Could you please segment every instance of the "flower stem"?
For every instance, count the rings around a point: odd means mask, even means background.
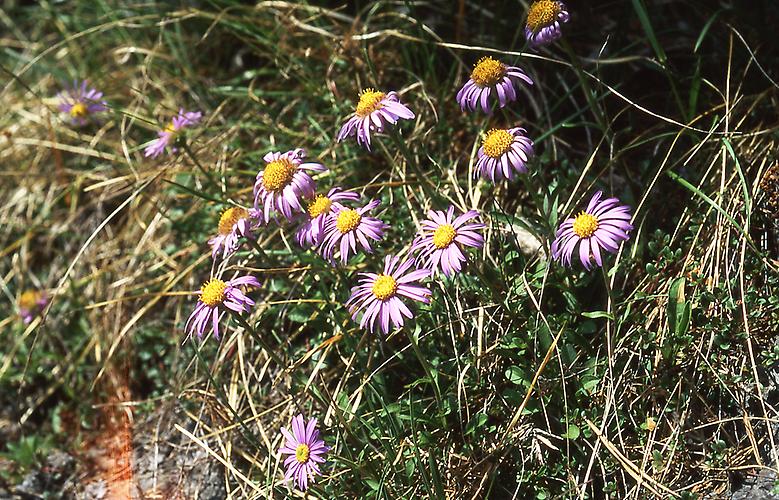
[[[434,199],[439,199],[438,189],[429,179],[429,175],[422,171],[421,167],[415,160],[411,152],[399,134],[400,133],[394,128],[388,133],[400,151],[406,162],[418,179],[420,185],[427,195]],[[387,152],[390,161],[394,164],[394,158]]]
[[[440,404],[442,400],[437,380],[433,375],[432,368],[429,363],[424,357],[419,347],[417,339],[414,333],[410,332],[408,336],[411,345],[433,387],[437,402]]]
[[[238,312],[233,312],[233,315],[241,325],[262,347],[271,359],[273,359],[281,368],[287,365],[274,351],[267,343],[246,320]]]
[[[182,146],[188,157],[194,162],[197,167],[207,178],[210,183],[216,186],[218,183],[213,177],[198,160],[192,152],[189,146],[186,142],[182,141]]]
[[[199,363],[203,365],[206,374],[210,382],[217,394],[217,398],[223,406],[227,407],[232,414],[234,419],[245,432],[245,437],[256,447],[261,448],[260,440],[248,426],[244,420],[233,407],[230,403],[227,395],[221,385],[216,382],[210,368],[200,354],[200,346],[196,342],[192,342],[195,355]]]
[[[395,128],[390,128],[390,136],[411,168],[415,169],[415,172],[419,174],[419,169],[417,164],[413,156]]]
[[[580,60],[567,40],[564,38],[560,40],[560,44],[569,57],[573,68],[579,78],[585,97],[603,132],[606,133],[609,129],[606,119],[601,108],[598,106],[593,93],[589,84],[588,76],[583,71]]]
[[[259,245],[258,241],[254,238],[246,237],[246,239],[252,247],[255,251],[256,250],[265,261],[270,261],[270,259],[268,255]]]
[[[612,319],[608,317],[606,319],[606,339],[608,362],[608,373],[611,384],[614,381],[613,364],[612,327]],[[614,304],[612,288],[609,279],[608,273],[605,267],[601,266],[601,269],[607,294],[606,312],[610,314],[614,318],[613,308]],[[610,399],[614,395],[610,392],[607,396],[607,408],[610,404]]]

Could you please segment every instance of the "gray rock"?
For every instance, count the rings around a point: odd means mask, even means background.
[[[12,498],[74,498],[75,487],[74,478],[76,463],[74,458],[68,454],[55,449],[47,458],[44,464],[41,468],[30,471],[24,478],[20,484],[14,489]]]
[[[103,480],[99,480],[87,484],[85,488],[81,497],[87,500],[102,500],[108,493],[107,483]]]
[[[538,254],[541,260],[546,260],[547,256],[544,250],[542,242],[534,235],[521,226],[514,224],[506,225],[507,230],[511,233],[518,248],[522,254],[528,257],[532,257]]]
[[[778,479],[776,473],[768,469],[763,469],[758,475],[750,476],[740,487],[733,492],[730,500],[779,500],[779,495],[773,492]]]

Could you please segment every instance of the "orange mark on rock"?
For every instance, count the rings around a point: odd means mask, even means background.
[[[87,482],[101,481],[106,485],[104,500],[120,500],[141,498],[134,482],[132,432],[133,417],[131,409],[121,404],[132,400],[126,377],[114,371],[104,379],[105,385],[102,392],[107,395],[107,400],[100,408],[101,412],[97,434],[86,443],[85,452],[93,463],[94,474]]]

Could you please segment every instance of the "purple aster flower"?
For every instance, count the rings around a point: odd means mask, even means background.
[[[490,115],[492,111],[488,100],[491,95],[496,96],[500,108],[517,99],[517,91],[514,86],[522,82],[533,86],[533,80],[520,68],[506,65],[499,61],[487,56],[480,59],[475,66],[468,80],[457,94],[457,101],[463,111],[475,111],[480,104],[483,111]]]
[[[306,213],[304,214],[305,220],[296,233],[296,240],[301,247],[306,248],[318,245],[324,232],[327,219],[331,213],[334,203],[339,204],[343,201],[355,201],[359,200],[359,194],[352,192],[342,192],[340,188],[333,188],[325,195],[319,195],[308,204]]]
[[[385,258],[384,270],[382,274],[368,273],[360,273],[360,284],[352,288],[350,299],[345,303],[352,313],[352,319],[356,321],[358,315],[362,310],[361,328],[367,327],[372,333],[377,322],[380,322],[383,333],[387,334],[390,330],[390,320],[395,327],[402,327],[406,318],[411,319],[414,315],[400,297],[403,297],[427,304],[430,300],[431,291],[427,288],[412,284],[431,275],[431,271],[427,269],[418,269],[408,272],[413,266],[413,260],[409,259],[399,264],[399,258],[388,254]]]
[[[61,102],[58,107],[61,112],[69,114],[72,123],[76,125],[82,126],[89,122],[90,117],[96,113],[108,110],[107,104],[102,98],[104,94],[93,88],[88,88],[88,84],[86,80],[79,85],[77,81],[73,81],[73,87],[60,92],[58,96]]]
[[[380,220],[366,214],[380,204],[378,200],[373,200],[363,207],[356,209],[348,208],[339,204],[332,205],[332,216],[327,218],[320,244],[320,253],[327,259],[334,263],[334,251],[339,250],[341,263],[345,265],[349,257],[357,252],[357,243],[359,242],[365,252],[372,253],[372,249],[369,240],[377,241],[383,238],[384,232],[389,226]]]
[[[559,1],[549,0],[540,0],[535,2],[529,7],[525,30],[525,36],[531,46],[535,47],[547,44],[556,40],[562,36],[561,23],[566,23],[571,19],[564,3]]]
[[[219,322],[226,309],[238,312],[250,312],[251,307],[256,303],[242,292],[239,287],[243,286],[260,287],[259,281],[253,276],[244,276],[227,281],[216,278],[211,279],[202,285],[201,290],[196,293],[199,297],[196,307],[188,319],[185,328],[188,338],[194,331],[200,339],[209,330],[213,332],[215,338],[219,339]]]
[[[175,140],[184,128],[190,127],[198,123],[202,117],[202,112],[186,112],[182,107],[178,113],[166,127],[162,130],[158,131],[158,138],[148,145],[144,151],[144,156],[153,158],[162,154],[169,144]]]
[[[440,270],[448,277],[460,272],[467,259],[462,251],[462,247],[481,248],[484,244],[484,238],[481,233],[485,225],[479,222],[471,223],[466,222],[479,217],[479,213],[475,210],[471,210],[454,218],[455,206],[450,206],[447,212],[439,211],[428,211],[429,220],[421,221],[421,229],[411,248],[411,252],[419,251],[416,262],[421,263],[421,267],[429,269],[434,273]]]
[[[37,290],[26,290],[21,295],[18,302],[19,313],[25,325],[31,323],[34,318],[42,312],[48,303],[48,297],[45,292]]]
[[[551,249],[553,259],[559,261],[570,268],[575,245],[579,244],[579,257],[585,269],[590,270],[594,267],[592,263],[592,258],[598,266],[603,266],[601,248],[610,253],[617,253],[620,242],[629,240],[628,232],[634,228],[629,222],[632,218],[630,206],[620,205],[618,198],[611,198],[601,201],[602,191],[598,191],[591,199],[586,210],[581,212],[578,216],[567,219],[561,224],[556,233],[556,238],[552,244]]]
[[[299,148],[285,153],[269,152],[263,157],[266,164],[265,169],[257,174],[254,186],[254,209],[263,214],[263,220],[269,220],[271,209],[276,210],[289,220],[293,219],[295,213],[304,211],[299,198],[313,198],[315,193],[315,183],[309,172],[322,172],[328,170],[320,163],[302,163],[307,154],[304,149]]]
[[[207,241],[212,248],[212,257],[215,258],[221,248],[223,251],[223,257],[225,259],[234,253],[239,247],[240,237],[253,238],[251,230],[261,222],[257,217],[261,214],[254,210],[247,210],[241,207],[230,207],[222,213],[218,222],[217,235]]]
[[[415,118],[415,114],[406,106],[400,102],[396,92],[385,93],[369,88],[361,92],[354,115],[347,120],[338,133],[337,139],[338,143],[345,138],[356,135],[357,142],[370,151],[371,137],[371,132],[383,132],[387,123],[394,125],[401,119],[411,120]]]
[[[285,440],[284,444],[278,451],[284,455],[289,455],[285,460],[284,465],[286,469],[285,480],[294,479],[298,486],[303,491],[307,490],[309,481],[313,484],[316,475],[322,475],[318,465],[325,462],[325,456],[330,449],[320,437],[319,431],[316,427],[317,419],[312,417],[306,425],[303,415],[300,414],[292,419],[292,433],[285,428],[280,429]]]
[[[534,156],[533,141],[527,136],[524,128],[516,127],[509,129],[492,129],[485,135],[482,146],[478,149],[478,157],[474,174],[490,181],[495,182],[504,179],[513,180],[515,171],[519,173],[527,173],[526,163]]]

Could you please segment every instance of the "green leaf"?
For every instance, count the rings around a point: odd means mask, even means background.
[[[295,323],[305,324],[308,323],[312,316],[313,312],[313,307],[307,304],[300,304],[296,307],[289,310],[288,316],[289,320]]]
[[[592,394],[598,385],[601,379],[597,378],[592,378],[594,379],[586,380],[582,385],[583,389],[588,393]]]
[[[698,37],[694,46],[693,52],[697,52],[704,39],[712,25],[718,16],[725,9],[720,9],[713,14],[707,21],[701,31]]]
[[[737,221],[717,203],[699,189],[674,172],[668,170],[667,175],[687,189],[698,196],[728,220],[733,226],[746,240],[749,245],[757,254],[763,256],[763,251],[756,247],[751,237]]]
[[[652,454],[653,456],[653,468],[657,471],[661,470],[663,466],[664,460],[662,455],[660,451],[656,450],[654,450]]]
[[[582,316],[593,319],[602,318],[606,318],[610,320],[615,320],[612,314],[605,311],[586,311],[581,313]]]
[[[526,380],[525,372],[520,367],[516,366],[511,366],[506,370],[505,375],[508,380],[513,383],[519,385],[523,385]]]
[[[641,0],[632,0],[633,6],[639,18],[639,20],[646,35],[661,64],[665,65],[667,58],[662,46],[657,39],[655,34],[647,11]]]
[[[685,294],[685,284],[686,280],[683,276],[675,279],[672,283],[669,289],[669,293],[667,311],[669,327],[677,336],[682,336],[686,334],[689,324],[691,310],[690,303],[686,301]]]
[[[566,432],[561,436],[566,439],[573,440],[577,439],[580,435],[580,430],[578,426],[574,424],[569,424]]]
[[[471,418],[466,427],[465,435],[472,434],[486,423],[488,416],[483,412],[479,412]]]

